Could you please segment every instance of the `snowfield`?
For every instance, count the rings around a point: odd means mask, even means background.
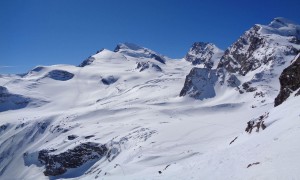
[[[225,83],[221,85],[217,79],[207,89],[207,83],[202,86],[208,91],[211,87],[216,93],[212,96],[210,91],[201,96],[201,100],[179,95],[184,86],[186,79],[194,65],[184,59],[171,59],[136,45],[126,43],[118,45],[115,51],[104,49],[87,59],[79,66],[63,65],[39,66],[22,75],[0,75],[0,179],[6,180],[25,179],[139,179],[246,179],[300,179],[300,141],[300,97],[292,93],[284,103],[274,108],[274,100],[279,92],[280,87],[278,78],[284,68],[290,65],[295,56],[283,56],[284,65],[265,64],[245,75],[234,74],[241,83],[236,86],[230,86]],[[258,118],[265,114],[263,121],[267,128],[258,130],[254,129],[251,133],[246,132],[247,122]],[[250,81],[257,89],[253,91],[241,90],[242,84]],[[203,83],[207,77],[203,74],[203,79],[193,79],[193,83]],[[230,73],[224,72],[225,80],[229,79]],[[263,79],[256,74],[263,73]],[[277,27],[274,21],[271,27]],[[212,71],[217,71],[215,64]]]

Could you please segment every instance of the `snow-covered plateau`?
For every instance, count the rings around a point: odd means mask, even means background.
[[[130,43],[119,44],[114,51],[103,49],[89,57],[78,66],[66,65],[38,66],[24,74],[0,74],[0,180],[65,179],[197,179],[227,180],[238,179],[300,179],[300,95],[300,26],[284,18],[276,18],[268,25],[255,25],[247,31],[225,51],[221,50],[213,43],[195,42],[185,57],[181,59],[172,59],[146,48]]]

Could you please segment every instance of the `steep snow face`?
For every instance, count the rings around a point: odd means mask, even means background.
[[[167,58],[151,50],[131,43],[121,43],[123,44],[118,44],[114,51],[114,52],[118,52],[125,55],[126,56],[128,56],[136,58],[143,58],[141,59],[148,58],[153,59],[161,63],[165,64]]]
[[[219,63],[218,67],[224,67],[228,71],[234,73],[238,73],[245,76],[248,72],[253,71],[259,68],[263,71],[268,70],[272,71],[272,67],[277,66],[283,66],[283,68],[287,66],[286,62],[290,62],[290,61],[298,52],[300,48],[300,37],[299,39],[300,26],[298,25],[292,24],[288,21],[281,18],[276,18],[268,25],[257,25],[253,26],[250,30],[246,31],[231,47],[226,50]]]
[[[211,43],[197,42],[195,43],[194,43],[187,54],[186,53],[185,60],[186,60],[190,62],[194,65],[200,65],[199,67],[213,68],[215,64],[215,66],[216,66],[219,60],[224,53],[223,50],[220,49],[215,45]]]

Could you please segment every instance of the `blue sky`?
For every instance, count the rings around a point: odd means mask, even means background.
[[[120,0],[21,0],[0,0],[0,73],[23,73],[37,65],[66,64],[76,65],[90,55],[102,48],[113,50],[117,43],[124,42],[132,42],[148,48],[173,58],[182,58],[190,47],[192,43],[197,41],[212,42],[224,50],[255,23],[268,24],[274,17],[284,17],[299,23],[300,19],[300,0],[250,0],[226,0],[222,1],[212,0]]]

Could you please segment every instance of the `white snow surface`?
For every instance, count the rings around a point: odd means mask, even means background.
[[[130,56],[120,52],[113,52],[106,49],[91,57],[96,59],[90,64],[84,67],[77,67],[69,65],[40,66],[23,76],[13,75],[1,75],[0,86],[6,87],[10,93],[28,97],[33,100],[24,108],[17,109],[0,112],[0,179],[8,180],[13,179],[152,179],[289,179],[300,179],[300,147],[299,143],[300,133],[300,114],[299,110],[300,96],[291,95],[290,99],[274,109],[273,101],[279,91],[278,80],[272,79],[267,83],[262,81],[259,85],[277,82],[273,87],[277,88],[266,96],[267,100],[262,103],[263,98],[256,98],[253,93],[239,94],[236,89],[219,85],[215,85],[216,97],[200,101],[187,97],[179,97],[179,93],[183,86],[186,76],[193,66],[184,60],[173,60],[169,59],[163,64],[148,56]],[[38,163],[37,157],[33,156],[25,160],[24,153],[34,154],[43,149],[57,149],[56,153],[60,153],[79,145],[84,142],[93,142],[103,144],[116,144],[120,151],[119,155],[111,161],[104,159],[71,170],[67,176],[57,177],[48,177],[43,174],[45,167]],[[257,133],[248,134],[244,131],[248,121],[261,115],[269,111],[269,116],[265,121],[267,128]],[[158,63],[163,71],[137,71],[136,66],[139,61]],[[58,74],[58,78],[50,78],[49,72],[59,70],[68,72],[74,75],[71,79],[65,80],[64,73]],[[102,78],[114,77],[114,82],[104,85]],[[253,77],[254,72],[239,79],[245,82]],[[68,140],[68,135],[78,135],[76,139]],[[35,105],[35,101],[44,101],[42,105]],[[260,163],[247,168],[248,164]],[[84,138],[91,135],[95,135],[89,139]],[[236,138],[235,142],[228,144]]]

